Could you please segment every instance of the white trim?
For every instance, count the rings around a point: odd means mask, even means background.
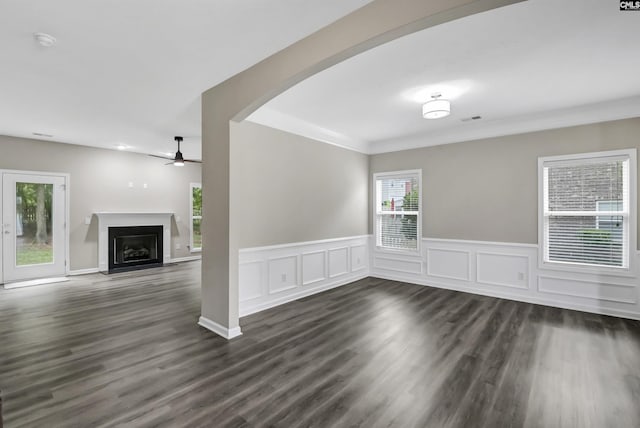
[[[369,234],[362,236],[335,238],[315,241],[294,243],[257,248],[239,250],[239,285],[240,289],[239,314],[243,316],[328,289],[351,282],[369,275],[371,239]],[[353,247],[358,247],[359,264],[356,271],[351,270],[354,266],[351,259]],[[284,273],[289,280],[287,284],[282,284],[280,278]],[[340,272],[335,271],[344,265],[345,270]],[[290,260],[289,263],[278,262],[278,260]],[[291,285],[283,288],[278,288],[278,285]],[[330,259],[334,257],[333,268]],[[308,264],[305,270],[305,260]],[[305,278],[305,271],[309,274]]]
[[[264,105],[244,120],[297,135],[336,146],[341,148],[358,152],[368,154],[369,150],[369,142],[352,138],[329,129],[317,125],[293,116],[272,109]]]
[[[52,278],[45,278],[14,282],[4,284],[4,289],[10,289],[41,285],[65,282],[69,281],[69,278],[65,277],[54,277]]]
[[[102,272],[108,272],[109,268],[108,263],[109,256],[108,245],[108,232],[110,227],[118,227],[158,225],[163,227],[163,250],[162,259],[163,263],[169,263],[171,259],[171,247],[172,243],[171,234],[171,220],[174,215],[172,212],[95,212],[94,214],[98,219],[98,269]]]
[[[69,275],[70,269],[70,201],[71,181],[69,173],[42,171],[14,170],[12,169],[0,169],[0,223],[2,223],[3,211],[3,202],[4,198],[3,191],[3,182],[2,175],[7,174],[37,175],[53,177],[64,177],[65,195],[65,231],[64,235],[65,243],[65,275]],[[4,259],[2,240],[4,239],[4,235],[0,240],[0,284],[3,280],[4,276],[4,272],[3,257]]]
[[[373,229],[374,227],[373,240],[373,249],[376,251],[392,251],[405,254],[420,254],[421,250],[422,224],[423,190],[422,169],[412,169],[408,170],[381,172],[372,173],[371,189]],[[409,215],[417,215],[416,234],[416,249],[408,249],[377,246],[378,240],[377,232],[378,228],[378,221],[377,180],[382,177],[387,179],[402,178],[417,175],[418,187],[418,211],[414,214]],[[403,214],[401,211],[395,214]]]
[[[330,248],[327,251],[328,277],[331,279],[347,274],[351,271],[350,268],[350,246],[346,246]],[[331,274],[331,256],[332,252],[336,252],[346,250],[346,260],[345,258],[346,263],[345,270],[341,272]]]
[[[99,273],[99,269],[97,267],[95,268],[89,268],[69,271],[68,275],[70,276],[74,276],[90,274]]]
[[[578,126],[638,117],[638,106],[640,102],[640,96],[635,95],[630,97],[616,100],[560,109],[549,110],[492,120],[476,122],[471,126],[464,125],[453,128],[447,128],[437,131],[416,134],[405,137],[395,138],[370,142],[367,154],[378,154],[461,142],[478,141],[484,139]]]
[[[481,284],[525,290],[529,289],[529,284],[521,285],[516,285],[507,283],[492,281],[480,280],[480,271],[481,265],[480,261],[482,255],[494,256],[498,256],[512,258],[519,258],[523,259],[527,261],[527,270],[531,269],[528,265],[529,265],[529,257],[526,255],[511,254],[502,252],[476,251],[476,283]]]
[[[640,320],[640,282],[637,277],[614,276],[609,274],[584,272],[575,273],[557,272],[547,269],[540,269],[536,262],[539,250],[537,245],[524,245],[501,242],[490,245],[483,241],[433,240],[423,238],[423,250],[420,256],[406,254],[387,257],[376,252],[372,240],[371,249],[370,276],[461,291],[494,297],[617,316]],[[429,249],[447,249],[455,253],[439,253],[438,263],[446,263],[446,268],[431,264],[434,260],[427,260]],[[551,277],[556,282],[543,285],[542,291],[538,289],[539,277]],[[442,269],[446,276],[433,277],[427,275],[427,268],[439,274]],[[500,258],[484,265],[487,254]],[[637,264],[640,260],[640,250],[632,252]],[[456,252],[469,253],[470,258],[456,256]],[[461,278],[468,266],[469,280]],[[377,261],[381,257],[386,258],[383,268]],[[586,283],[584,291],[575,281]],[[556,294],[547,293],[547,288]],[[424,270],[419,271],[420,264]]]
[[[422,238],[423,241],[448,243],[459,244],[485,245],[492,246],[506,246],[511,247],[534,248],[538,248],[538,244],[518,243],[505,242],[493,241],[482,241],[466,240],[454,239],[432,238]]]
[[[637,152],[636,148],[553,156],[538,157],[538,241],[540,247],[538,253],[538,270],[551,270],[564,272],[597,274],[622,277],[635,277],[637,273],[637,258],[633,256],[633,249],[637,247]],[[544,195],[544,172],[545,164],[553,163],[561,164],[565,161],[571,163],[582,159],[588,162],[594,158],[629,159],[628,215],[625,215],[628,226],[628,247],[622,250],[627,259],[623,261],[628,264],[624,267],[610,267],[570,262],[557,262],[545,260],[546,243],[545,234],[546,209]],[[593,215],[601,215],[595,210]]]
[[[374,273],[371,277],[404,282],[432,287],[464,292],[472,294],[504,299],[559,308],[619,317],[637,320],[640,320],[640,313],[620,309],[586,305],[575,303],[569,303],[561,301],[557,301],[525,295],[502,292],[494,292],[490,290],[460,286],[437,282],[423,278],[410,278],[399,275],[390,275],[383,273]]]
[[[176,258],[169,259],[169,263],[179,263],[193,261],[197,260],[201,260],[201,255],[197,255],[193,256],[189,256]]]
[[[235,338],[242,335],[240,326],[229,329],[203,316],[200,316],[198,323],[200,326],[228,340]]]
[[[538,277],[537,290],[541,293],[558,295],[583,299],[593,299],[595,298],[585,295],[579,295],[581,294],[551,290],[541,287],[541,279],[560,280],[565,280],[562,278],[544,275],[539,275]],[[603,285],[624,288],[636,288],[636,286],[624,284],[608,283],[601,283],[597,281],[592,281],[576,279],[571,279],[572,282],[579,282],[596,285]],[[629,300],[631,299],[621,299],[599,296],[596,300],[628,304],[637,304],[637,299]]]
[[[301,284],[304,286],[308,286],[316,283],[321,282],[326,280],[328,276],[328,255],[327,250],[322,250],[303,252],[301,254],[301,262],[302,270],[301,274],[302,274]],[[310,280],[305,282],[304,279],[305,270],[304,269],[304,256],[311,256],[316,255],[321,254],[323,258],[322,278],[318,278]]]
[[[465,281],[471,281],[471,266],[472,256],[471,251],[460,249],[455,249],[439,247],[431,247],[426,249],[427,257],[427,268],[426,275],[433,277]],[[467,262],[466,277],[458,277],[446,275],[432,273],[430,268],[432,264],[430,262],[429,255],[431,251],[435,251],[455,253],[461,253],[467,255]]]
[[[314,245],[331,243],[336,242],[340,242],[371,237],[373,235],[367,234],[369,235],[358,235],[349,237],[331,238],[321,240],[311,241],[306,241],[293,243],[281,244],[257,247],[251,247],[240,249],[239,254],[254,252],[277,250],[284,249],[288,249],[296,247],[300,247]]]

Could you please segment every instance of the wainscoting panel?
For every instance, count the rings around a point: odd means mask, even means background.
[[[522,289],[528,289],[529,269],[529,258],[525,255],[502,254],[498,253],[482,252],[476,252],[476,282],[480,284],[501,286]]]
[[[271,294],[280,292],[294,288],[298,286],[297,279],[298,255],[294,256],[291,256],[275,258],[268,260],[269,280],[269,293]]]
[[[351,247],[351,271],[354,272],[361,271],[367,268],[368,264],[367,263],[368,254],[367,245],[356,245]]]
[[[394,257],[374,254],[374,265],[377,270],[383,270],[415,274],[421,275],[422,271],[422,266],[423,264],[421,260],[412,260],[408,258],[405,260],[397,256]]]
[[[636,287],[632,285],[581,280],[569,279],[546,276],[538,276],[538,292],[554,294],[571,297],[583,298],[613,302],[635,304],[637,300],[636,295]]]
[[[263,283],[262,279],[263,275],[263,263],[259,262],[251,262],[240,265],[239,273],[239,282],[247,285],[244,287],[239,287],[239,297],[240,301],[248,300],[259,297],[263,295]]]
[[[334,248],[329,250],[329,277],[334,278],[345,274],[349,272],[348,263],[349,265],[349,247],[343,247],[339,248]]]
[[[427,248],[427,275],[429,276],[457,280],[470,281],[470,251],[466,250],[457,250],[442,248],[432,248]]]
[[[352,282],[369,276],[370,270],[369,259],[370,235],[359,236],[243,249],[239,251],[239,278],[240,316],[244,316],[313,294]]]
[[[302,256],[303,285],[309,285],[323,280],[327,278],[326,251],[315,251],[317,252],[303,253]]]
[[[640,278],[637,271],[633,277],[607,274],[564,272],[539,268],[538,263],[538,245],[529,244],[424,238],[422,242],[420,254],[391,252],[375,248],[375,241],[372,237],[370,250],[372,261],[370,275],[376,277],[520,301],[635,319],[640,319]],[[640,252],[636,252],[636,265],[640,270]]]

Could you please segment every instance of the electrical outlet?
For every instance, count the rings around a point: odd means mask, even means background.
[[[286,282],[287,278],[287,275],[286,274],[282,274],[281,277],[281,282],[284,282],[282,283]]]
[[[129,188],[133,188],[134,187],[134,183],[132,182],[128,182],[128,186]]]
[[[90,225],[91,223],[91,216],[86,216],[84,222],[85,220],[85,225]]]
[[[522,272],[518,272],[518,280],[524,280],[524,273]]]

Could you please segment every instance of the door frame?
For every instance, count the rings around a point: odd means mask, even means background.
[[[70,173],[64,173],[45,171],[16,170],[10,169],[0,169],[0,184],[3,184],[3,178],[4,174],[14,174],[35,175],[59,177],[63,177],[65,181],[65,219],[64,235],[65,247],[65,276],[68,276],[70,272],[70,246],[69,248],[70,237]],[[4,284],[4,244],[4,233],[0,238],[0,284]],[[0,220],[4,223],[3,213],[4,195],[3,185],[0,185]]]

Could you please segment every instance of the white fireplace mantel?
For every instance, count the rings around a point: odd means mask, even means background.
[[[93,214],[98,218],[98,265],[99,271],[104,272],[108,271],[108,264],[109,250],[108,233],[109,227],[138,226],[163,226],[163,263],[169,263],[171,256],[171,219],[174,214],[169,212],[161,213],[137,212],[97,212]]]

